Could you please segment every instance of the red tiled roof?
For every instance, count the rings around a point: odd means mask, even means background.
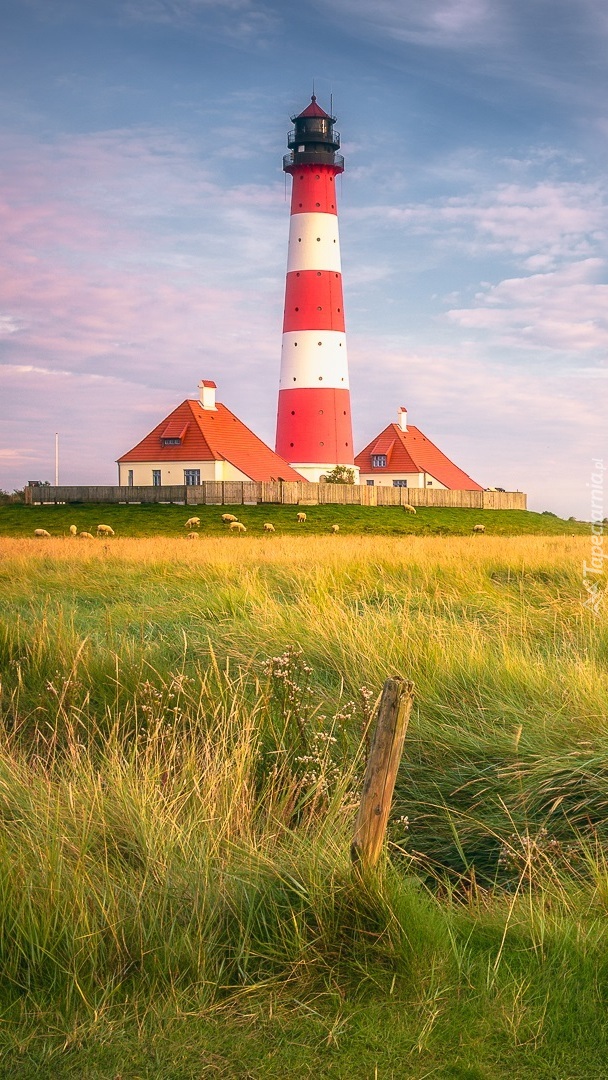
[[[184,423],[180,420],[174,421],[167,424],[167,426],[163,431],[161,435],[161,439],[170,438],[176,438],[183,439],[186,433],[188,427],[188,423]]]
[[[332,119],[317,103],[315,95],[313,93],[310,103],[305,110],[304,110],[293,119],[316,117],[328,119]]]
[[[382,475],[397,473],[418,473],[425,472],[449,489],[474,490],[484,490],[471,477],[455,465],[416,427],[408,426],[407,431],[402,431],[398,424],[394,423],[389,425],[355,457],[355,463],[363,474],[372,473]],[[387,466],[380,468],[372,467],[371,460],[372,454],[387,454]]]
[[[181,461],[201,462],[219,460],[226,460],[252,480],[259,481],[281,478],[285,480],[300,480],[304,479],[287,462],[273,451],[221,403],[217,403],[215,410],[204,410],[199,401],[189,399],[183,402],[132,449],[118,460],[122,463],[132,462]],[[163,446],[162,439],[168,437],[166,433],[169,427],[177,432],[185,431],[180,445]]]

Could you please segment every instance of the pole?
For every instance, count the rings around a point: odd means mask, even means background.
[[[59,484],[59,437],[58,433],[55,433],[55,486],[57,487]]]
[[[393,793],[413,701],[414,683],[395,676],[385,681],[379,706],[376,724],[366,769],[361,800],[355,824],[351,848],[351,859],[354,865],[362,870],[374,868],[380,858],[389,816]]]

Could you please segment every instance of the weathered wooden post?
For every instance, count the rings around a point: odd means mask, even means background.
[[[387,826],[395,783],[412,706],[414,685],[411,681],[395,677],[385,680],[379,707],[364,779],[362,794],[351,845],[351,859],[355,867],[363,871],[375,867],[380,857]]]

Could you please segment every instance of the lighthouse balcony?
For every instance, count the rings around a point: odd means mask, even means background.
[[[335,153],[328,153],[323,150],[316,151],[305,151],[291,152],[283,156],[283,170],[286,171],[295,165],[313,164],[329,164],[334,166],[340,171],[344,171],[344,159],[343,155]]]
[[[340,132],[333,130],[318,128],[312,128],[310,120],[305,128],[294,128],[289,131],[287,135],[287,143],[290,147],[300,142],[304,142],[325,143],[337,149],[340,145]]]

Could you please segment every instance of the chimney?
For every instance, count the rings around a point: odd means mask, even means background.
[[[407,432],[407,409],[404,407],[400,407],[398,411],[398,424],[401,431]]]
[[[198,383],[200,400],[201,405],[204,410],[208,410],[217,411],[215,398],[216,386],[215,382],[206,380],[203,380]]]

